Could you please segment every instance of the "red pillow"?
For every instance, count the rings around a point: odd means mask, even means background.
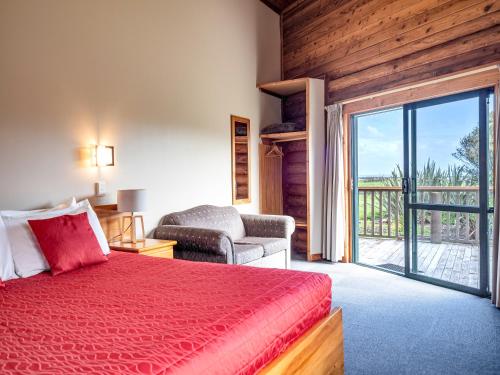
[[[51,269],[52,275],[56,275],[83,267],[107,261],[106,257],[103,253],[88,220],[87,212],[75,215],[64,215],[49,219],[37,220],[27,220],[39,243],[41,249]]]

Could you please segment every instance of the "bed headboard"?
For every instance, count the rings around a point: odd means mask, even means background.
[[[103,230],[106,237],[109,241],[116,240],[114,241],[120,240],[121,228],[121,221],[124,214],[117,211],[117,204],[110,204],[108,205],[97,205],[93,207],[98,217]]]

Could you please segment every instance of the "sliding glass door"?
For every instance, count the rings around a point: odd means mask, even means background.
[[[404,256],[405,252],[404,235],[403,198],[401,190],[402,171],[404,160],[403,116],[403,109],[399,107],[381,111],[367,113],[353,117],[352,136],[353,140],[352,155],[354,199],[354,237],[355,244],[354,261],[363,264],[389,271],[399,273],[405,273],[405,265]]]
[[[387,111],[353,116],[352,150],[354,229],[354,261],[363,264],[403,274],[408,277],[480,295],[488,294],[488,263],[489,231],[488,213],[492,211],[493,195],[490,188],[492,180],[492,135],[493,123],[491,90],[486,89],[403,105]]]
[[[488,154],[489,136],[488,102],[490,94],[489,90],[480,90],[406,105],[402,108],[405,133],[405,158],[403,189],[405,204],[405,246],[406,274],[411,277],[478,294],[487,294],[488,256],[488,241],[489,177],[491,170]]]

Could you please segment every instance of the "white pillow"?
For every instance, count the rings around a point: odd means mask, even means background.
[[[49,212],[56,211],[76,206],[77,204],[75,197],[72,198],[55,206],[51,208],[45,209],[32,210],[24,211],[4,210],[0,211],[0,216],[19,217],[27,216],[38,213]]]
[[[31,230],[27,221],[33,219],[47,219],[63,215],[74,215],[86,212],[89,220],[89,223],[93,230],[104,254],[106,255],[110,253],[110,249],[103,231],[97,217],[87,199],[71,207],[65,209],[52,211],[38,212],[23,216],[4,216],[3,220],[6,227],[16,274],[21,277],[28,277],[50,269],[34,235]]]
[[[110,248],[106,237],[98,218],[89,201],[86,199],[76,204],[77,207],[80,207],[80,211],[73,214],[77,214],[87,212],[89,223],[93,230],[99,243],[104,255],[110,254]]]
[[[31,215],[32,214],[42,212],[47,212],[71,207],[76,205],[76,200],[73,196],[69,201],[60,204],[54,208],[42,210],[22,211],[0,211],[0,278],[4,281],[17,278],[18,277],[15,272],[15,268],[10,245],[7,234],[7,229],[1,216],[5,215],[10,217]]]
[[[15,271],[14,264],[10,247],[4,222],[0,215],[0,278],[4,281],[17,278]]]

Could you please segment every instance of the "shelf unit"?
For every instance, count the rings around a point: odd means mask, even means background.
[[[237,144],[248,144],[249,140],[248,142],[248,137],[246,136],[235,136],[235,141],[233,141]]]
[[[321,259],[321,228],[322,192],[324,161],[325,136],[324,99],[324,80],[309,78],[301,78],[293,80],[274,82],[258,85],[259,89],[264,93],[278,97],[282,100],[282,122],[294,122],[302,126],[306,130],[284,133],[262,134],[260,148],[260,182],[261,212],[265,214],[284,214],[294,217],[296,224],[296,230],[292,238],[292,248],[294,252],[305,253],[308,260],[316,260]],[[268,155],[274,145],[278,145],[284,156]]]
[[[273,143],[282,142],[302,140],[306,140],[307,138],[307,132],[305,131],[298,131],[296,132],[279,133],[267,134],[263,134],[260,136],[264,143],[265,141]]]

